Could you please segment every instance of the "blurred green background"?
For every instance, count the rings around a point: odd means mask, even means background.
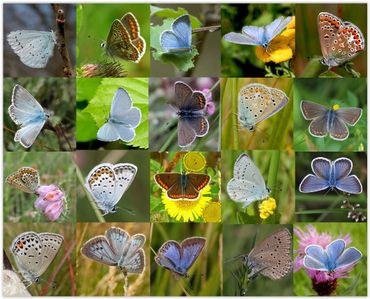
[[[123,296],[124,277],[121,271],[116,267],[111,267],[92,260],[82,255],[80,251],[83,244],[91,238],[100,235],[104,235],[106,230],[112,227],[118,227],[123,229],[132,236],[138,233],[146,235],[146,241],[143,247],[145,254],[145,268],[143,273],[138,275],[132,274],[128,274],[128,288],[126,296],[148,296],[150,285],[149,277],[150,273],[149,266],[150,262],[150,248],[149,223],[78,223],[76,235],[77,245],[76,277],[78,293],[78,296]]]
[[[321,73],[327,70],[327,67],[323,65],[319,62],[319,58],[322,58],[321,50],[320,46],[317,20],[319,12],[328,12],[335,15],[344,21],[351,22],[359,27],[365,38],[365,45],[367,34],[367,8],[366,4],[347,3],[333,4],[313,4],[296,4],[296,11],[297,22],[296,27],[296,56],[294,62],[294,69],[296,76],[303,77],[316,77]],[[354,64],[353,68],[362,75],[360,77],[367,77],[367,64],[366,47],[365,50],[352,60]],[[348,73],[342,69],[336,68],[333,70],[341,76],[350,77]]]
[[[98,78],[77,78],[77,107],[76,111],[77,117],[77,124],[76,137],[78,149],[121,149],[148,148],[148,78],[106,78],[102,79]],[[120,140],[113,142],[104,142],[97,140],[97,135],[98,129],[106,123],[109,116],[113,98],[118,88],[122,88],[127,91],[132,100],[132,105],[141,110],[141,121],[139,125],[135,130],[135,139],[129,143],[125,143]]]
[[[257,150],[244,152],[240,151],[229,151],[224,150],[221,155],[222,159],[222,213],[223,223],[235,223],[239,224],[252,223],[292,223],[294,212],[294,182],[295,178],[294,169],[294,152],[290,151]],[[227,192],[227,184],[233,177],[233,171],[235,162],[241,153],[247,153],[261,173],[265,181],[266,185],[271,191],[270,196],[276,200],[277,207],[274,214],[265,220],[262,220],[259,216],[258,206],[260,201],[255,202],[243,210],[238,207],[237,203],[231,200]]]
[[[60,152],[42,152],[16,153],[6,152],[4,156],[4,178],[15,172],[22,167],[31,167],[35,169],[39,172],[40,180],[40,185],[49,185],[53,184],[58,186],[65,193],[66,206],[62,214],[56,222],[71,222],[75,220],[76,198],[76,194],[75,190],[76,184],[75,167],[72,154]],[[34,207],[34,203],[37,198],[37,195],[26,193],[17,189],[4,182],[3,205],[4,220],[7,222],[25,222],[29,223],[46,222],[50,221]]]
[[[367,157],[365,153],[338,153],[330,153],[326,152],[318,153],[300,153],[296,153],[296,222],[350,222],[355,221],[347,218],[347,214],[351,209],[340,209],[341,206],[346,198],[352,205],[359,204],[360,206],[359,212],[360,210],[366,217],[367,213]],[[353,168],[351,173],[357,176],[361,182],[363,187],[363,192],[358,195],[352,195],[348,197],[344,196],[342,192],[338,190],[334,191],[325,190],[320,192],[310,193],[300,193],[298,188],[303,178],[307,175],[313,173],[311,167],[311,161],[317,157],[324,157],[333,161],[338,158],[343,157],[349,158],[353,163]]]
[[[220,104],[219,99],[220,91],[218,78],[213,78],[204,77],[200,78],[151,78],[149,83],[150,105],[149,117],[151,126],[150,129],[150,147],[151,151],[179,150],[177,134],[178,132],[178,116],[176,115],[177,109],[169,103],[175,100],[175,96],[174,85],[176,81],[182,81],[189,85],[193,90],[202,91],[205,89],[211,89],[212,101],[215,106],[214,114],[206,116],[209,123],[209,132],[203,137],[197,137],[193,143],[182,150],[193,151],[197,150],[216,151],[219,147],[219,125],[220,119],[219,114]]]
[[[285,227],[291,232],[292,228],[291,225],[286,226],[278,225],[230,225],[228,224],[223,226],[223,242],[224,282],[224,296],[240,296],[240,289],[236,277],[232,275],[233,271],[237,276],[237,270],[242,267],[242,258],[230,260],[241,255],[248,255],[251,250],[267,237]],[[247,286],[243,286],[247,289],[246,294],[248,296],[292,296],[293,292],[293,278],[291,273],[286,276],[278,280],[272,280],[261,275],[257,276],[257,278],[249,282]]]
[[[221,94],[222,128],[222,148],[235,150],[242,149],[292,149],[293,122],[292,119],[293,95],[293,80],[284,78],[276,79],[267,79],[263,78],[259,79],[239,78],[223,78],[221,81]],[[238,94],[240,89],[251,83],[258,83],[266,85],[268,87],[280,89],[286,94],[289,100],[281,111],[257,124],[255,131],[251,132],[240,124],[238,118]]]
[[[44,128],[40,133],[31,147],[27,151],[70,151],[75,149],[75,80],[63,78],[4,78],[3,88],[4,104],[3,116],[4,118],[4,146],[7,151],[22,151],[27,150],[19,143],[14,141],[14,137],[15,133],[20,127],[13,122],[8,113],[8,108],[11,104],[12,92],[15,85],[18,84],[25,88],[39,103],[46,111],[52,112],[49,122],[54,126],[59,126],[63,133],[56,134],[55,131],[47,130],[48,122],[45,124]]]
[[[180,243],[186,238],[199,236],[206,238],[206,244],[198,258],[191,267],[188,272],[190,278],[177,278],[168,270],[158,265],[154,260],[155,254],[151,253],[151,296],[182,296],[186,295],[195,296],[220,296],[223,285],[222,276],[222,245],[221,226],[217,224],[152,224],[151,250],[157,253],[162,244],[170,240],[174,240]]]
[[[337,78],[327,78],[325,79],[296,79],[294,83],[294,147],[296,151],[366,151],[367,145],[367,108],[366,104],[367,98],[367,84],[366,79],[354,78],[339,79]],[[301,111],[300,106],[302,100],[314,102],[323,105],[329,109],[333,107],[337,103],[341,108],[350,107],[357,107],[363,109],[362,115],[355,126],[347,126],[350,134],[346,140],[342,141],[334,140],[328,136],[321,138],[315,137],[310,134],[308,130],[311,121],[305,120]]]
[[[367,293],[367,224],[351,223],[339,223],[317,223],[313,224],[319,233],[326,233],[332,236],[333,240],[344,237],[345,235],[349,234],[353,242],[347,245],[355,247],[363,253],[363,257],[349,274],[349,278],[341,278],[337,280],[338,287],[334,295],[339,296],[362,296],[366,297]],[[303,268],[293,274],[294,286],[294,296],[317,296],[316,292],[312,289],[312,284],[311,280]],[[298,239],[296,235],[294,235],[294,250],[298,248]],[[305,224],[294,225],[295,228],[300,228],[306,231]]]
[[[155,183],[154,177],[156,174],[169,171],[168,167],[173,166],[170,172],[175,172],[180,173],[186,169],[183,165],[183,158],[186,153],[180,152],[161,152],[157,153],[151,153],[150,170],[150,185],[151,191],[150,196],[151,222],[183,222],[183,220],[178,221],[170,216],[166,210],[161,198],[163,190]],[[202,154],[206,160],[206,165],[204,169],[199,172],[210,175],[211,179],[209,184],[211,188],[211,194],[209,195],[212,199],[212,202],[219,202],[220,200],[219,196],[221,175],[219,161],[220,163],[220,154],[217,152],[203,152]],[[203,216],[196,220],[196,222],[206,222]]]
[[[294,8],[295,4],[287,3],[282,4],[278,3],[272,4],[225,4],[221,5],[221,18],[222,22],[221,37],[230,32],[242,33],[241,32],[243,26],[257,26],[261,27],[269,24],[277,18],[281,16],[285,17],[294,15]],[[266,74],[265,63],[257,58],[255,54],[256,46],[244,45],[235,44],[222,39],[221,44],[221,73],[223,77],[264,77]],[[272,63],[267,64],[271,69],[274,74],[278,65]]]
[[[75,265],[75,248],[76,244],[75,235],[75,229],[73,225],[69,223],[44,223],[30,224],[8,223],[4,223],[3,239],[4,253],[10,260],[14,270],[20,270],[16,265],[12,254],[9,249],[14,239],[22,233],[32,231],[38,233],[46,232],[59,234],[63,236],[64,240],[55,258],[41,277],[39,284],[32,284],[27,290],[34,296],[76,296]],[[18,274],[20,278],[22,276]]]
[[[77,203],[77,222],[99,222],[99,219],[86,195],[88,191],[84,187],[85,181],[88,174],[94,167],[102,163],[110,163],[114,164],[121,163],[130,163],[136,165],[138,169],[137,173],[132,183],[117,204],[118,209],[116,213],[111,213],[104,216],[104,220],[108,222],[149,222],[149,172],[148,168],[149,162],[149,155],[144,151],[136,151],[132,150],[128,151],[77,151],[75,157],[75,161],[77,168],[77,187],[76,191],[79,196]],[[130,214],[126,209],[132,210],[135,214]],[[101,216],[104,213],[100,211]]]
[[[149,37],[150,31],[149,4],[111,4],[81,4],[77,5],[77,48],[76,55],[78,68],[86,64],[96,63],[104,61],[115,61],[120,63],[126,70],[129,77],[149,77],[150,73],[150,48]],[[146,40],[146,50],[144,55],[141,59],[139,63],[134,63],[130,61],[125,61],[116,57],[111,58],[104,53],[105,49],[101,48],[101,43],[107,39],[112,24],[115,19],[120,19],[128,12],[133,13],[137,20],[140,26],[140,35]]]

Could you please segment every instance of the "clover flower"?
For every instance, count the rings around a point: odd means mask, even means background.
[[[259,204],[259,212],[260,218],[264,220],[273,215],[277,207],[276,202],[274,198],[271,197],[263,201]]]
[[[51,221],[56,221],[60,216],[64,209],[65,197],[64,193],[55,185],[44,185],[39,187],[36,191],[36,193],[38,196],[34,204],[35,208],[39,210]]]

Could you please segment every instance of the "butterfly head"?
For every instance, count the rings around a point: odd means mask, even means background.
[[[101,48],[106,48],[107,44],[106,41],[102,41],[100,45]]]

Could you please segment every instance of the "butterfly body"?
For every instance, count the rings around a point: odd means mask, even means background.
[[[192,37],[192,30],[189,15],[183,15],[174,20],[172,24],[172,29],[163,31],[160,36],[160,44],[164,52],[165,53],[178,54],[191,51],[192,47],[191,43]]]
[[[345,193],[352,194],[358,194],[362,193],[362,184],[356,175],[350,175],[352,168],[352,162],[350,159],[342,157],[332,161],[323,157],[319,157],[312,160],[311,167],[314,174],[309,174],[304,177],[299,186],[299,191],[303,193],[309,193],[322,191],[327,189],[332,190],[337,189]]]
[[[154,176],[155,181],[166,193],[169,198],[173,200],[188,200],[193,201],[199,199],[199,192],[205,188],[209,184],[210,180],[210,176],[205,174],[193,173],[161,173]]]
[[[20,272],[26,281],[30,284],[39,282],[39,278],[47,269],[54,259],[58,252],[64,239],[62,235],[51,233],[44,233],[26,232],[19,235],[13,242],[10,249],[16,261],[16,263]]]
[[[261,46],[265,49],[269,49],[268,48],[271,42],[275,37],[281,33],[290,22],[292,18],[290,17],[285,18],[281,16],[269,24],[265,26],[260,27],[256,26],[244,26],[242,29],[242,33],[238,33],[232,32],[226,34],[223,38],[227,41],[238,44],[245,45],[250,45]]]
[[[320,41],[321,51],[323,55],[322,63],[330,68],[341,65],[355,57],[360,52],[364,50],[365,46],[365,40],[361,31],[357,26],[349,22],[344,22],[336,16],[327,12],[321,12],[318,16],[318,25]]]
[[[239,91],[238,98],[238,119],[241,124],[250,131],[254,131],[257,124],[279,112],[288,103],[288,98],[284,92],[278,89],[268,87],[262,84],[253,83],[245,86]]]
[[[126,275],[130,273],[133,274],[140,274],[144,271],[145,265],[145,253],[142,247],[144,246],[146,239],[145,235],[141,234],[136,234],[131,236],[123,229],[116,227],[111,227],[106,231],[104,236],[96,236],[85,242],[81,248],[81,253],[85,256],[100,263],[110,266],[116,266]]]
[[[227,187],[227,192],[232,200],[236,202],[241,203],[243,208],[247,207],[254,202],[265,199],[269,197],[270,190],[266,186],[265,182],[259,170],[247,154],[241,154],[235,162],[234,167],[234,177],[228,182]]]
[[[358,249],[354,247],[346,248],[346,242],[342,239],[338,239],[331,242],[325,249],[321,246],[316,244],[308,245],[305,249],[305,255],[303,261],[304,266],[309,269],[319,271],[323,271],[331,273],[339,269],[343,269],[356,263],[362,258],[362,253]]]
[[[188,271],[200,254],[204,247],[206,242],[206,239],[202,237],[191,237],[184,239],[180,244],[176,241],[172,240],[165,242],[160,248],[155,259],[156,263],[161,266],[169,270],[174,273],[183,277],[189,277]]]
[[[120,163],[115,165],[108,163],[103,163],[96,166],[91,170],[86,179],[85,187],[91,195],[99,208],[106,214],[116,212],[116,205],[131,184],[135,177],[137,172],[137,168],[135,165],[128,163]]]
[[[329,109],[322,105],[313,102],[307,101],[301,101],[300,107],[303,115],[306,120],[310,120],[311,122],[309,126],[309,132],[312,136],[317,137],[326,137],[328,134],[333,140],[342,141],[347,139],[349,135],[349,131],[347,125],[354,126],[358,122],[362,115],[362,109],[355,107],[349,107],[336,109],[334,110],[333,108]]]
[[[140,27],[138,21],[132,13],[127,13],[119,20],[117,19],[113,21],[110,31],[108,35],[107,41],[102,43],[101,47],[105,48],[106,52],[109,56],[116,57],[136,63],[138,63],[144,55],[146,47],[146,43],[144,39],[140,34]]]

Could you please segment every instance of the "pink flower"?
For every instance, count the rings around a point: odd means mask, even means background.
[[[53,185],[44,185],[46,186],[41,186],[35,191],[38,196],[34,204],[35,208],[40,210],[51,222],[57,220],[63,211],[64,207],[64,203],[65,195],[57,186]]]
[[[207,114],[212,115],[214,114],[216,109],[215,104],[212,100],[212,92],[207,88],[206,88],[202,90],[202,92],[206,97],[206,110]]]

